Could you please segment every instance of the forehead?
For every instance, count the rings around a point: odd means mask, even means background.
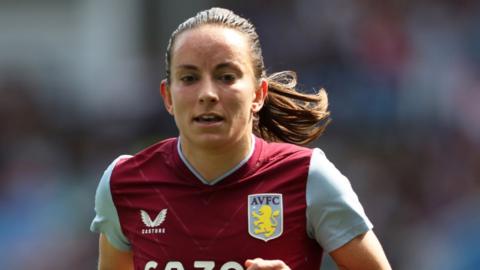
[[[213,25],[206,25],[187,30],[177,36],[172,51],[172,63],[173,67],[184,64],[194,64],[199,65],[211,63],[216,63],[228,61],[235,61],[244,64],[249,63],[250,57],[250,52],[249,43],[246,35],[234,29]]]

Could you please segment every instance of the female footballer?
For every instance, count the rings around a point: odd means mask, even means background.
[[[327,97],[323,89],[316,94],[299,93],[296,89],[296,78],[294,72],[266,73],[258,36],[251,22],[225,9],[213,8],[201,12],[181,24],[172,34],[166,53],[166,77],[161,84],[160,91],[167,111],[173,116],[180,136],[159,142],[132,156],[119,156],[106,170],[98,186],[95,203],[96,215],[91,226],[92,230],[100,233],[99,248],[99,269],[131,270],[198,269],[221,270],[293,269],[316,270],[320,268],[323,252],[329,253],[340,269],[391,269],[380,244],[372,230],[372,226],[349,182],[326,157],[320,149],[311,149],[301,146],[316,139],[328,124]]]

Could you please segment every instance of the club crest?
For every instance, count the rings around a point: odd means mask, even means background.
[[[249,234],[253,237],[261,240],[268,241],[279,237],[283,232],[283,203],[282,194],[274,193],[265,193],[263,194],[253,194],[248,196],[248,228]]]

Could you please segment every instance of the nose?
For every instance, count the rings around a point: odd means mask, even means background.
[[[199,91],[200,91],[199,96],[199,102],[203,104],[216,103],[219,99],[217,91],[215,87],[214,83],[209,80],[205,80],[204,84],[202,84]]]

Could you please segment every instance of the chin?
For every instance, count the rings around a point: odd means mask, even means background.
[[[233,138],[230,138],[224,135],[216,134],[203,134],[205,135],[200,135],[196,137],[194,141],[197,145],[202,146],[212,147],[221,146],[227,144],[228,144],[228,142],[232,141]]]
[[[200,147],[204,147],[213,148],[222,147],[233,144],[239,140],[239,136],[234,135],[220,134],[197,134],[192,138],[191,142],[196,145]]]

